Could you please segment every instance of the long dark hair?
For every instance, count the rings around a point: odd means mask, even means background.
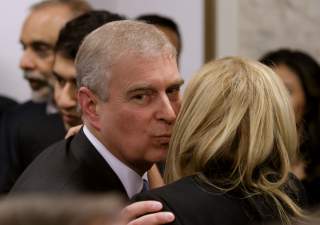
[[[317,167],[320,163],[320,139],[318,138],[320,129],[320,67],[316,60],[306,53],[298,50],[282,49],[269,52],[262,57],[260,61],[268,66],[273,67],[280,65],[284,65],[291,69],[299,78],[302,85],[306,100],[305,109],[301,124],[298,124],[301,137],[300,154],[307,163],[306,171],[308,176],[307,179],[319,174],[317,171]]]

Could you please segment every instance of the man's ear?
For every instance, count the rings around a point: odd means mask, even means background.
[[[97,109],[97,105],[99,101],[97,97],[91,90],[86,87],[80,87],[77,96],[79,105],[80,105],[83,117],[84,117],[83,120],[89,123],[89,125],[96,129],[96,130],[100,130],[99,113],[98,115]]]

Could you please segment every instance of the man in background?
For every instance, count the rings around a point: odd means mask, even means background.
[[[177,69],[176,50],[161,31],[150,25],[144,23],[132,21],[116,21],[104,25],[88,35],[83,42],[77,54],[76,61],[76,74],[78,93],[77,97],[81,110],[84,127],[78,134],[58,143],[44,151],[25,171],[12,189],[12,193],[23,192],[57,192],[62,193],[69,192],[102,192],[117,191],[129,198],[145,189],[144,181],[145,173],[154,163],[163,160],[166,156],[172,128],[178,111],[180,107],[180,87],[183,82]]]
[[[176,49],[177,51],[177,59],[179,60],[182,48],[182,41],[181,36],[178,25],[177,24],[174,20],[168,17],[160,15],[154,14],[144,14],[137,17],[136,20],[141,21],[154,25],[164,33]]]
[[[29,82],[32,92],[32,99],[21,105],[9,113],[4,114],[0,129],[0,193],[8,192],[16,179],[35,157],[46,147],[64,137],[65,131],[61,118],[58,114],[52,98],[52,89],[50,84],[52,68],[54,60],[54,48],[60,30],[67,21],[91,9],[88,3],[82,0],[48,0],[37,3],[32,6],[29,14],[24,22],[21,32],[20,41],[23,48],[23,52],[20,62],[20,67],[23,71],[25,79]]]
[[[67,129],[74,126],[82,124],[81,115],[80,111],[77,108],[78,103],[77,98],[76,75],[76,70],[74,62],[77,53],[81,43],[83,41],[84,37],[97,28],[108,22],[125,19],[124,17],[104,10],[93,10],[70,21],[66,25],[61,31],[55,47],[55,60],[53,68],[54,88],[54,98],[63,120],[64,124]]]
[[[0,119],[1,121],[1,116],[4,112],[13,108],[18,104],[16,101],[8,97],[1,95],[0,96]]]

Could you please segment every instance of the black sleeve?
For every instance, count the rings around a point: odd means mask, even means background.
[[[175,216],[175,220],[171,223],[168,224],[173,225],[182,225],[182,224],[179,219],[175,212],[170,208],[164,199],[152,192],[148,191],[148,192],[141,193],[136,195],[132,197],[130,201],[131,203],[136,202],[149,200],[153,200],[158,201],[162,203],[163,207],[161,211],[167,211],[172,212]]]

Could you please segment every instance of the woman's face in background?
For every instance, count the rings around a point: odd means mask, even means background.
[[[306,98],[302,84],[300,79],[298,75],[292,70],[287,66],[283,64],[280,64],[273,68],[273,69],[279,76],[283,81],[290,94],[292,104],[294,109],[297,126],[298,125],[302,122],[302,120],[305,110],[306,100]]]

